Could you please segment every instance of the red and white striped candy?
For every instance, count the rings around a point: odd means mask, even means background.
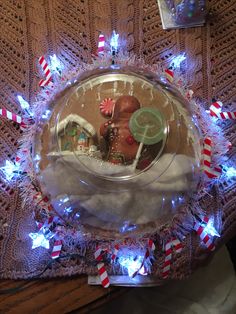
[[[223,106],[222,102],[218,101],[216,102],[214,102],[210,107],[210,115],[219,119],[224,120],[228,119],[235,120],[236,118],[236,111],[232,112],[221,112],[221,110]]]
[[[62,240],[55,240],[53,246],[53,248],[51,254],[52,259],[55,259],[59,257],[61,252],[62,244]]]
[[[212,103],[212,105],[210,107],[210,115],[213,116],[217,116],[217,115],[221,110],[223,106],[223,103],[219,101]]]
[[[172,240],[172,244],[174,248],[176,253],[180,253],[182,251],[183,247],[183,246],[179,239],[178,239],[174,237]]]
[[[235,120],[236,118],[236,111],[234,112],[218,112],[220,113],[213,115],[219,119],[224,120]]]
[[[210,179],[217,178],[220,176],[222,171],[220,167],[212,167],[212,142],[211,138],[208,137],[204,139],[202,156],[203,162],[203,170],[204,172]]]
[[[22,122],[22,118],[20,116],[13,113],[9,111],[4,108],[1,108],[0,111],[0,115],[19,124],[23,123]]]
[[[46,79],[44,80],[40,80],[39,85],[40,87],[49,86],[53,86],[52,79],[52,75],[48,65],[44,57],[45,56],[41,56],[39,59],[39,63],[45,75]]]
[[[163,279],[165,279],[169,276],[171,264],[173,249],[173,247],[176,253],[180,253],[181,252],[183,247],[179,239],[175,238],[171,239],[173,240],[168,241],[165,245],[165,256],[164,263],[162,271],[162,275]]]
[[[101,114],[106,117],[111,117],[113,112],[114,106],[115,103],[113,99],[109,98],[105,98],[100,104],[100,106],[99,106]]]
[[[97,52],[99,56],[100,55],[104,54],[105,48],[105,38],[103,34],[100,34],[98,40],[98,48]]]
[[[206,246],[208,250],[212,251],[215,250],[215,245],[214,247],[213,241],[210,236],[209,236],[205,230],[205,227],[201,225],[197,220],[194,224],[194,229],[197,233],[202,241],[203,241]]]
[[[116,244],[115,243],[113,253],[111,257],[112,262],[114,262],[117,256],[119,250],[119,246],[120,245]]]
[[[99,263],[97,265],[98,272],[101,280],[102,285],[104,288],[108,288],[110,284],[109,278],[106,270],[105,265],[103,262],[101,262],[103,256],[102,255],[103,250],[101,248],[97,248],[94,255],[97,262],[98,261]]]
[[[171,83],[173,82],[174,78],[174,72],[172,70],[168,69],[166,69],[165,72],[166,79]]]
[[[165,244],[165,256],[164,263],[162,271],[162,276],[164,279],[168,277],[170,270],[171,261],[172,257],[172,243],[173,242],[169,241]]]

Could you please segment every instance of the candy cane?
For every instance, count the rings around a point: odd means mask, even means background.
[[[171,241],[168,241],[165,245],[165,256],[164,263],[162,271],[162,276],[164,279],[168,277],[170,270],[171,261],[172,257],[172,245]]]
[[[219,101],[215,102],[210,106],[210,115],[213,117],[217,117],[219,119],[224,120],[228,119],[235,120],[236,118],[236,111],[230,112],[221,112],[223,105],[223,103]]]
[[[204,139],[202,156],[203,160],[203,170],[204,172],[210,179],[217,178],[221,175],[222,171],[221,168],[217,167],[212,168],[212,142],[211,138],[208,137]]]
[[[9,111],[4,108],[1,108],[0,111],[0,115],[8,119],[9,120],[11,120],[19,124],[23,123],[22,122],[22,118],[20,116],[13,113]]]
[[[195,221],[194,225],[194,229],[197,233],[202,241],[203,241],[206,246],[208,250],[213,251],[215,250],[215,245],[214,247],[213,241],[210,237],[208,233],[205,231],[205,227],[201,225],[198,221]]]
[[[219,119],[224,120],[235,120],[236,118],[236,111],[234,112],[221,112],[217,114],[213,115]]]
[[[53,246],[53,248],[51,254],[51,258],[54,259],[58,258],[60,256],[62,245],[62,240],[55,240]]]
[[[219,101],[212,103],[212,105],[210,107],[210,115],[213,116],[217,116],[217,115],[221,110],[223,106],[223,103]]]
[[[163,279],[165,279],[169,276],[171,265],[172,255],[173,251],[173,247],[176,253],[180,253],[181,252],[183,247],[179,239],[175,238],[171,239],[173,240],[168,241],[165,245],[165,256],[164,263],[162,271],[162,275]]]
[[[98,272],[101,280],[102,285],[104,288],[108,288],[110,284],[109,278],[106,270],[105,265],[103,262],[101,262],[103,255],[102,257],[103,250],[101,248],[97,248],[94,255],[97,262],[98,261],[99,263],[97,265]]]
[[[52,75],[48,65],[44,57],[45,56],[41,56],[39,59],[39,63],[46,77],[45,81],[44,79],[40,80],[39,85],[40,87],[49,86],[53,86],[53,84],[51,80],[52,80]]]
[[[166,79],[171,83],[173,82],[174,78],[174,72],[172,70],[168,69],[166,69],[165,72]]]
[[[98,48],[97,53],[100,55],[104,54],[105,48],[105,38],[103,34],[100,34],[98,40]]]
[[[22,117],[5,109],[6,108],[1,108],[0,111],[0,115],[8,119],[9,120],[13,121],[19,124],[20,125],[20,129],[24,131],[28,126],[24,123]]]

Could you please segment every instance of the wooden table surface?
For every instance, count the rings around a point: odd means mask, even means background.
[[[36,314],[68,313],[72,312],[77,313],[90,313],[94,309],[127,291],[127,288],[112,287],[105,289],[100,286],[89,286],[87,283],[87,276],[76,276],[69,278],[61,278],[55,279],[23,281],[3,280],[0,281],[0,313],[21,313],[25,314],[29,313]],[[9,293],[8,289],[13,289],[17,288]]]

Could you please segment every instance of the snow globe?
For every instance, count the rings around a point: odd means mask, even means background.
[[[154,230],[170,219],[196,191],[199,183],[201,150],[199,129],[194,122],[188,103],[174,87],[163,78],[145,70],[129,67],[102,67],[86,72],[78,77],[59,94],[48,106],[52,114],[47,122],[40,122],[34,143],[34,155],[40,155],[40,160],[36,169],[42,191],[49,196],[52,204],[59,217],[75,228],[82,228],[85,233],[95,234],[97,238],[126,236],[133,234],[144,234]]]

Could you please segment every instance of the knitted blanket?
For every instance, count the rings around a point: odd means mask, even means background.
[[[186,51],[188,57],[185,78],[198,97],[209,103],[215,98],[224,102],[225,108],[235,108],[236,80],[235,60],[236,56],[236,26],[235,22],[236,4],[234,0],[208,0],[209,16],[205,27],[166,31],[162,30],[159,12],[156,0],[19,0],[0,0],[0,106],[19,114],[23,114],[16,100],[17,94],[23,95],[31,104],[39,90],[39,75],[37,60],[42,55],[60,53],[65,66],[74,66],[81,61],[90,62],[92,54],[96,52],[98,36],[100,32],[108,36],[115,30],[126,45],[127,50],[141,56],[148,64],[162,62],[164,66],[174,54]],[[84,258],[67,258],[49,265],[50,255],[43,247],[32,251],[29,233],[35,231],[35,224],[32,207],[23,204],[17,184],[13,185],[5,181],[1,174],[0,184],[0,278],[11,278],[53,277],[84,273],[96,273],[91,252],[88,247]],[[217,248],[236,233],[236,181],[232,179],[222,183],[216,191],[204,199],[204,207],[216,213],[219,208],[223,211],[221,238],[216,241]],[[200,248],[196,235],[191,234],[187,236],[185,252],[173,262],[170,278],[178,279],[185,278],[197,267],[208,258],[209,252]],[[0,119],[0,167],[8,159],[15,160],[21,130],[7,120]],[[226,136],[233,145],[227,157],[236,160],[236,128],[234,122],[223,122],[223,128]],[[70,242],[63,247],[64,255],[71,253]],[[158,264],[154,271],[158,272]]]

